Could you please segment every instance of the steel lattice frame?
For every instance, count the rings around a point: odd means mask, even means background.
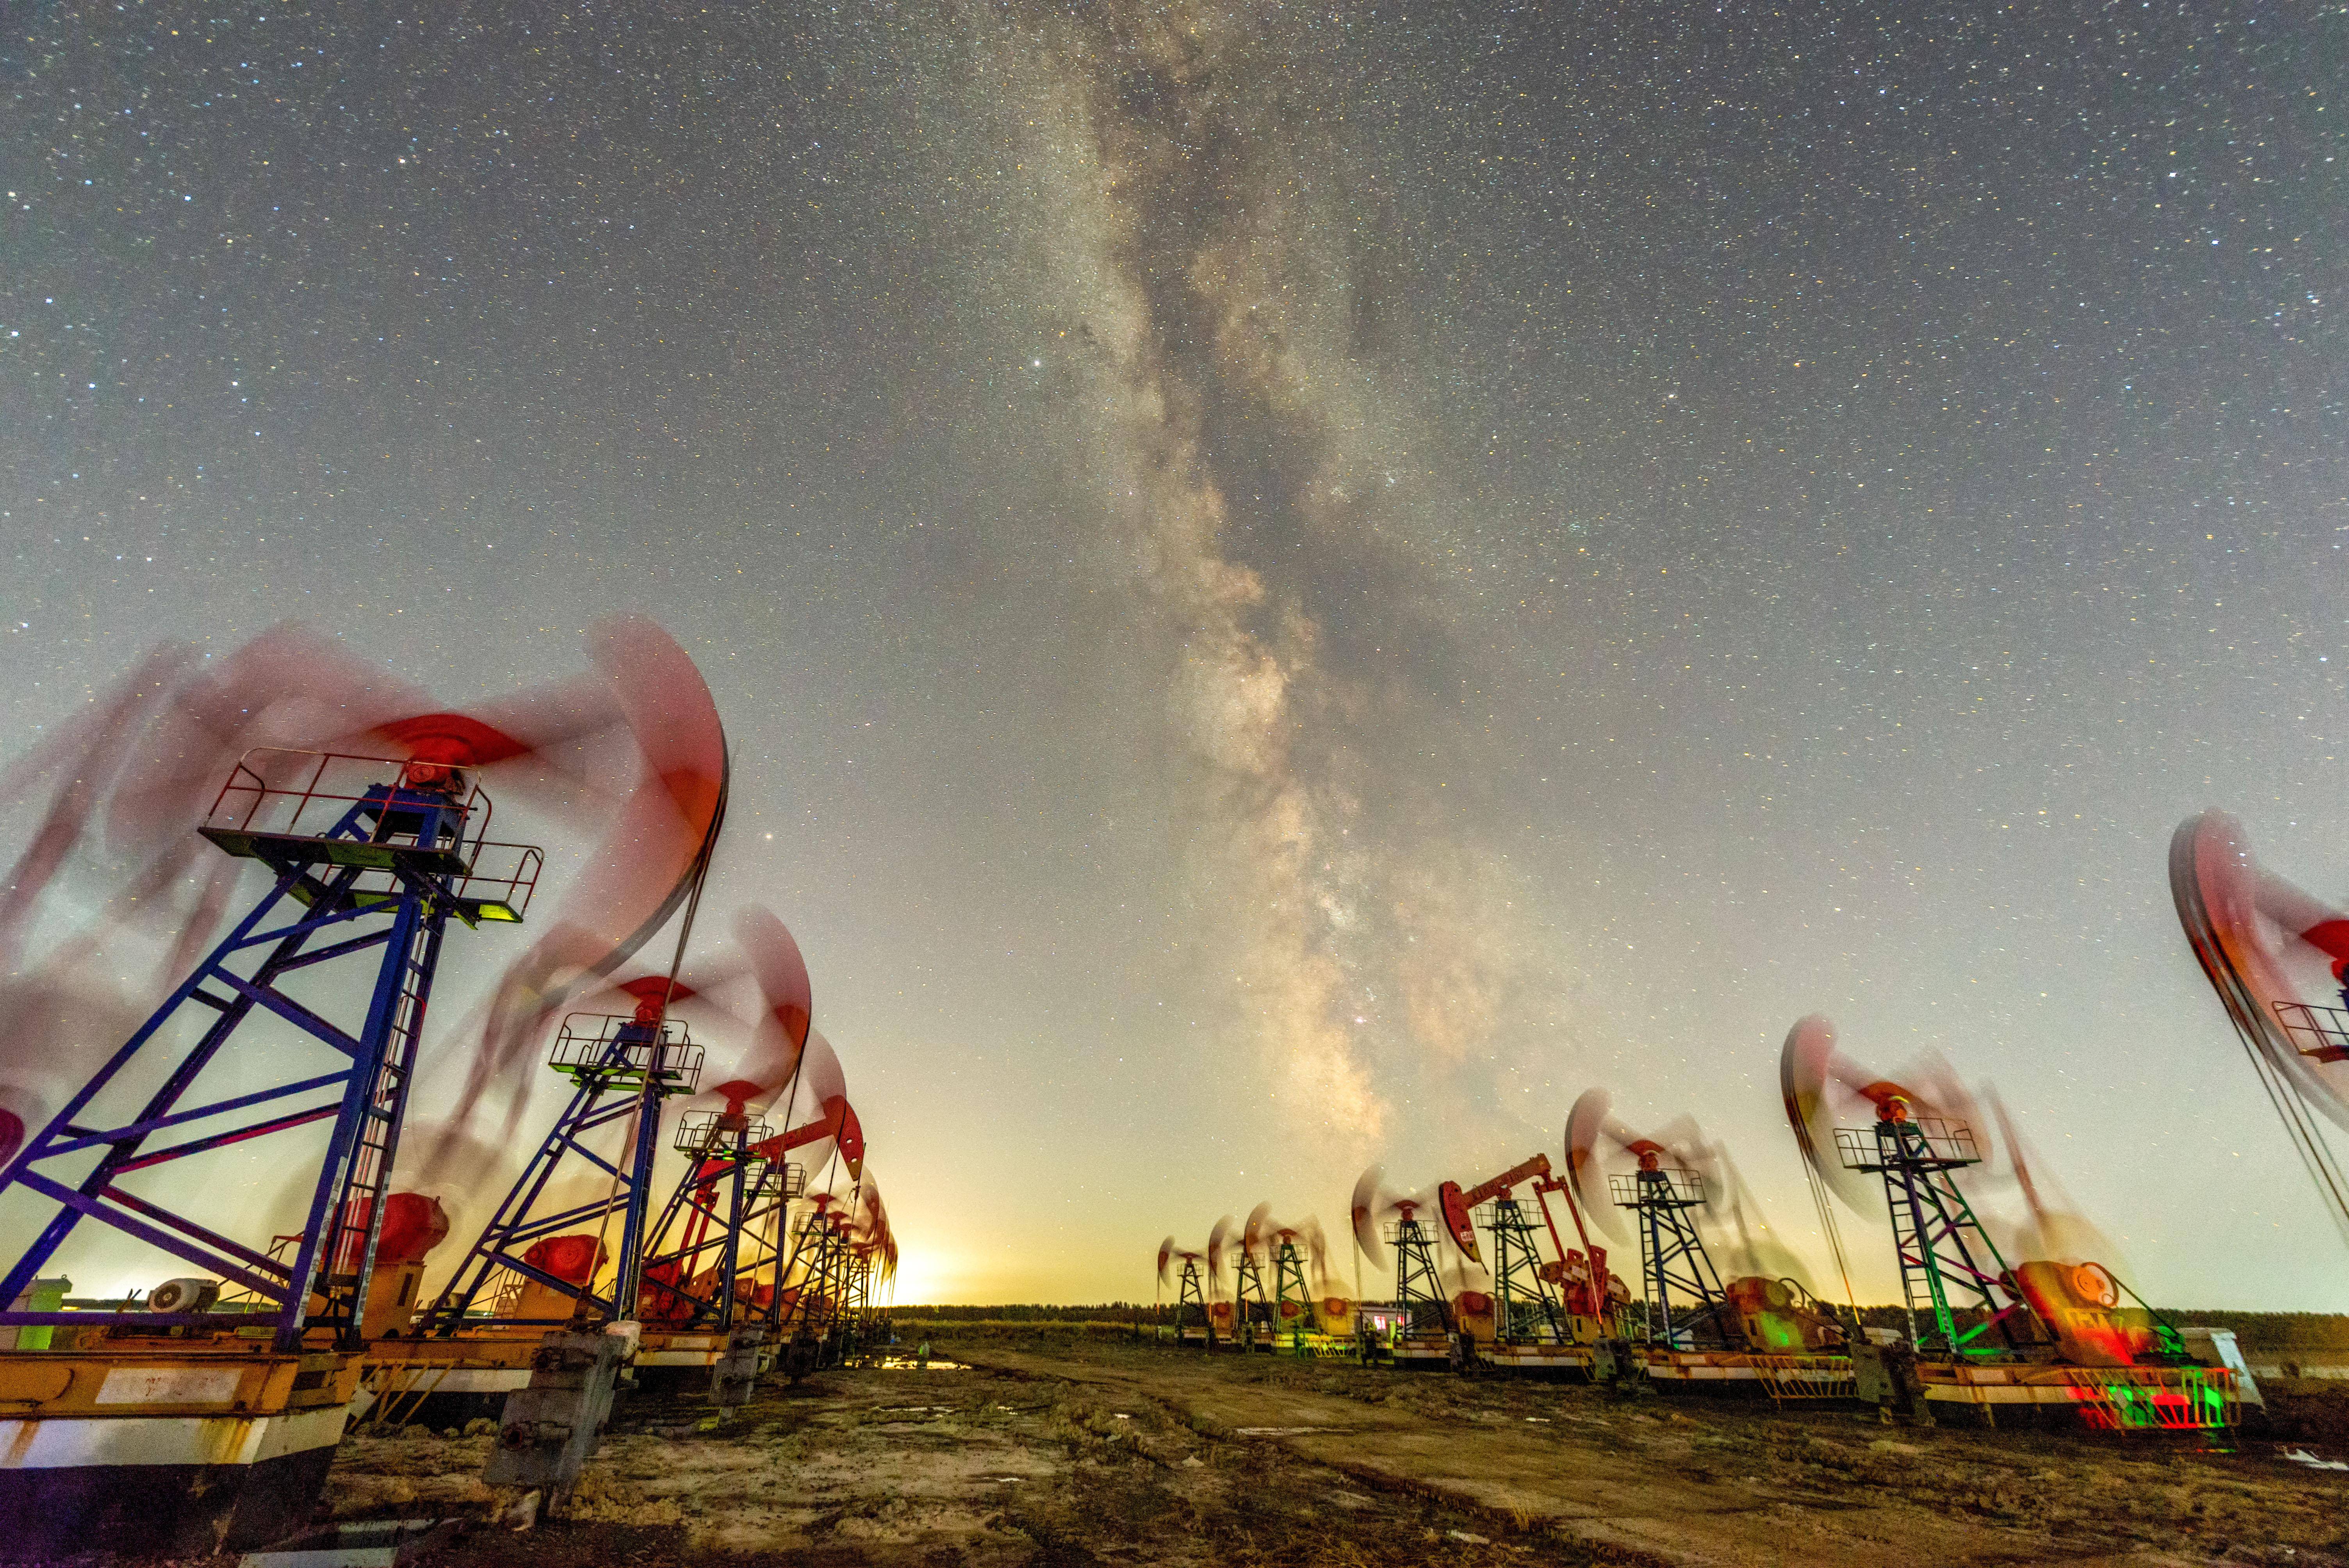
[[[849,1250],[843,1355],[853,1355],[871,1343],[874,1314],[873,1289],[874,1261],[871,1248],[852,1244]]]
[[[1631,1203],[1640,1234],[1644,1305],[1643,1337],[1649,1342],[1682,1349],[1694,1347],[1693,1326],[1701,1321],[1711,1323],[1717,1341],[1727,1343],[1727,1313],[1721,1279],[1687,1211],[1706,1201],[1680,1188],[1665,1170],[1641,1170],[1636,1173],[1636,1197]],[[1675,1291],[1692,1304],[1685,1313],[1677,1313],[1671,1302]]]
[[[669,1328],[731,1329],[740,1318],[775,1316],[771,1298],[767,1310],[752,1315],[736,1298],[738,1281],[755,1279],[761,1270],[771,1271],[778,1292],[783,1272],[780,1238],[790,1201],[784,1164],[750,1152],[750,1130],[718,1129],[704,1147],[688,1150],[688,1165],[651,1228],[641,1277],[649,1310]],[[690,1289],[705,1263],[718,1274],[714,1295],[705,1299]]]
[[[1886,1118],[1874,1124],[1875,1158],[1849,1161],[1855,1168],[1880,1171],[1889,1209],[1913,1343],[1920,1352],[1974,1357],[2004,1355],[2019,1347],[2013,1320],[2029,1317],[2029,1307],[2005,1284],[2008,1266],[1955,1182],[1952,1172],[1979,1161],[1947,1147],[1938,1151],[1924,1129],[1913,1119]],[[1983,1321],[1960,1332],[1955,1311],[1969,1308],[1982,1312]],[[1919,1329],[1920,1313],[1930,1317],[1930,1332]]]
[[[1214,1330],[1206,1302],[1199,1260],[1195,1254],[1184,1254],[1174,1309],[1175,1339],[1179,1345],[1185,1328],[1187,1311],[1196,1308],[1199,1325],[1208,1343],[1213,1344]]]
[[[298,1349],[307,1328],[330,1326],[344,1347],[357,1346],[381,1216],[445,925],[452,913],[471,923],[479,912],[462,896],[465,808],[440,789],[378,783],[367,790],[324,836],[206,834],[225,850],[263,861],[277,879],[220,944],[0,1173],[0,1194],[27,1190],[60,1206],[0,1284],[0,1304],[18,1300],[82,1219],[88,1219],[175,1255],[267,1305],[266,1312],[138,1315],[142,1326],[269,1326],[277,1349]],[[124,1177],[326,1120],[332,1125],[291,1264],[217,1233],[171,1201],[126,1191]],[[215,1063],[246,1065],[249,1052],[282,1060],[283,1047],[238,1037],[265,1016],[281,1020],[336,1053],[338,1067],[212,1100],[197,1094],[198,1082]],[[281,988],[295,975],[373,962],[365,1021],[349,1033]],[[128,1073],[160,1068],[161,1082],[126,1121],[94,1115],[98,1101]],[[103,1325],[115,1315],[0,1312],[0,1326]],[[209,1014],[211,1021],[174,1061],[166,1026]],[[153,1150],[150,1140],[207,1123],[212,1130]],[[186,1177],[189,1207],[203,1207],[202,1178]]]
[[[836,1364],[844,1351],[851,1330],[854,1255],[844,1217],[834,1217],[826,1228],[828,1238],[823,1256],[825,1283],[823,1295],[830,1306],[829,1331],[825,1337],[828,1359]]]
[[[1303,1354],[1307,1336],[1318,1324],[1318,1305],[1305,1281],[1303,1261],[1291,1237],[1282,1234],[1275,1256],[1275,1295],[1274,1309],[1276,1331],[1282,1323],[1288,1324],[1291,1346]],[[1293,1300],[1297,1308],[1293,1317],[1282,1312]]]
[[[833,1215],[821,1204],[807,1213],[794,1235],[793,1249],[776,1296],[776,1326],[779,1340],[806,1340],[815,1345],[820,1364],[829,1364],[838,1352],[841,1324],[849,1283],[850,1246]]]
[[[1561,1308],[1542,1274],[1543,1264],[1535,1232],[1520,1203],[1512,1194],[1495,1198],[1488,1228],[1493,1238],[1496,1340],[1505,1343],[1564,1343],[1568,1337]]]
[[[425,1321],[429,1332],[443,1336],[481,1326],[555,1326],[581,1312],[612,1321],[635,1316],[636,1303],[619,1299],[646,1233],[653,1167],[659,1145],[659,1103],[669,1095],[691,1090],[691,1080],[668,1065],[693,1049],[680,1025],[607,1017],[593,1049],[580,1059],[558,1066],[577,1086],[561,1115],[467,1254]],[[621,1215],[618,1270],[611,1296],[596,1293],[593,1277],[583,1284],[564,1280],[524,1262],[533,1243],[592,1222],[601,1231],[615,1210]],[[574,1297],[580,1305],[562,1320],[471,1314],[480,1295],[503,1274],[519,1277]],[[558,1173],[584,1164],[609,1180],[605,1194],[579,1203],[545,1207],[548,1188]],[[591,1136],[634,1118],[618,1162],[587,1146]]]
[[[1397,1304],[1408,1314],[1407,1337],[1448,1336],[1454,1332],[1454,1313],[1436,1270],[1432,1238],[1415,1214],[1396,1221],[1393,1241],[1397,1261]]]
[[[1274,1303],[1266,1295],[1262,1273],[1253,1252],[1245,1243],[1240,1248],[1235,1272],[1235,1335],[1246,1336],[1250,1325],[1258,1325],[1268,1345],[1278,1338],[1278,1323]]]

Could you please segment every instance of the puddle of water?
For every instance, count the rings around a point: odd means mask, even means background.
[[[921,1361],[910,1357],[891,1356],[884,1357],[877,1365],[880,1370],[920,1370],[943,1371],[969,1369],[967,1365],[936,1358]]]
[[[2323,1459],[2306,1448],[2285,1448],[2280,1449],[2280,1457],[2284,1460],[2313,1469],[2331,1470],[2349,1470],[2349,1462]]]
[[[437,1527],[434,1520],[363,1522],[306,1532],[275,1549],[246,1553],[239,1561],[240,1568],[390,1568],[411,1554],[408,1549]]]
[[[1333,1435],[1347,1432],[1350,1429],[1318,1426],[1278,1426],[1274,1427],[1247,1427],[1234,1429],[1235,1435],[1246,1437],[1276,1437],[1296,1435]]]

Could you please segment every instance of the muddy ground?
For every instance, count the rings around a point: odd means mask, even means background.
[[[1647,1394],[1629,1398],[1578,1386],[1185,1353],[1094,1338],[1030,1334],[936,1341],[968,1369],[828,1372],[794,1389],[770,1387],[723,1429],[704,1429],[698,1398],[640,1393],[620,1413],[570,1514],[520,1533],[483,1523],[426,1555],[433,1568],[486,1565],[908,1565],[1259,1564],[1299,1568],[1543,1563],[1805,1564],[2349,1564],[2349,1472],[2315,1470],[2282,1459],[2283,1446],[2349,1453],[2349,1390],[2310,1384],[2277,1387],[2282,1429],[2224,1439],[1884,1426],[1867,1413]],[[329,1482],[329,1503],[341,1518],[487,1516],[500,1504],[477,1480],[491,1439],[425,1434],[349,1439]]]

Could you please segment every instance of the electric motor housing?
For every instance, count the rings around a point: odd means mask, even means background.
[[[180,1277],[165,1281],[150,1292],[146,1304],[150,1311],[174,1314],[209,1312],[217,1301],[222,1285],[218,1280],[203,1277]]]

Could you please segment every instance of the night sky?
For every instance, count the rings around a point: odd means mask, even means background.
[[[69,5],[25,2],[0,37],[0,693],[15,754],[169,635],[222,651],[295,616],[457,702],[578,669],[580,628],[615,610],[653,615],[701,663],[735,745],[734,801],[714,900],[769,902],[799,935],[892,1202],[909,1299],[1148,1299],[1156,1243],[1265,1201],[1340,1231],[1354,1175],[1375,1157],[1402,1183],[1479,1179],[1557,1140],[1574,1096],[1603,1084],[1634,1123],[1690,1112],[1728,1146],[1792,1244],[1826,1269],[1776,1093],[1779,1040],[1815,1010],[1881,1071],[1931,1047],[2000,1093],[2145,1295],[2181,1305],[2338,1308],[2345,1261],[2179,934],[2164,875],[2169,830],[2205,805],[2238,812],[2266,863],[2320,893],[2349,892],[2341,752],[2349,576],[2349,144],[2343,5],[2229,3],[2033,6],[966,5]],[[1868,1297],[1891,1295],[1889,1233],[1845,1216]],[[445,982],[468,995],[512,953],[477,937]]]

